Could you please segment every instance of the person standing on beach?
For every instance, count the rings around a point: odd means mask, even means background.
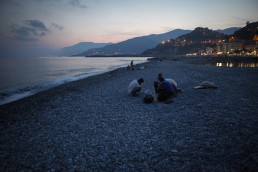
[[[127,70],[134,70],[134,67],[133,60],[129,63],[131,64],[127,66]]]
[[[133,59],[130,64],[130,69],[133,70],[134,70],[134,66]]]
[[[141,90],[141,85],[144,81],[143,78],[139,78],[137,81],[136,79],[131,82],[128,87],[128,93],[129,93],[134,96],[136,96]]]

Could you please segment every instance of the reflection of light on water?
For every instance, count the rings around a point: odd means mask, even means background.
[[[216,66],[217,66],[221,67],[222,65],[222,63],[216,63],[215,67]]]
[[[219,62],[221,63],[217,63],[213,66],[224,67],[258,67],[258,62],[256,63],[232,63],[226,62],[228,63],[223,63]]]

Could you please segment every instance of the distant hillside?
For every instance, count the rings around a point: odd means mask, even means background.
[[[186,40],[194,42],[199,42],[207,40],[215,40],[221,38],[225,37],[223,36],[225,35],[216,31],[211,30],[207,28],[198,27],[191,32],[187,34],[181,36],[176,39],[177,40]]]
[[[256,31],[257,33],[258,27],[258,22],[254,22],[252,23],[246,23],[248,24],[244,27],[236,31],[232,36],[233,36],[237,39],[246,40],[252,40],[255,33]]]
[[[167,40],[171,38],[177,38],[177,37],[187,33],[191,32],[191,30],[185,30],[178,29],[162,34],[158,34],[156,35],[154,34],[146,36],[138,37],[130,39],[115,44],[104,46],[106,47],[101,48],[97,48],[86,51],[79,55],[87,56],[102,55],[108,55],[127,54],[140,54],[146,50],[147,49],[155,47],[157,45],[164,40]]]
[[[242,28],[239,27],[229,27],[231,28],[222,29],[224,30],[218,29],[220,30],[214,30],[220,33],[222,33],[226,35],[230,35],[234,34],[234,32]]]
[[[227,42],[231,41],[235,39],[239,39],[243,44],[243,42],[248,45],[254,45],[253,37],[258,30],[258,21],[253,23],[249,23],[244,27],[239,29],[235,28],[229,28],[227,29],[214,31],[207,28],[198,27],[191,32],[187,34],[180,36],[175,39],[171,39],[168,41],[162,43],[155,47],[156,48],[146,50],[142,55],[147,56],[172,56],[176,55],[197,54],[201,54],[206,51],[206,48],[211,49],[217,49],[217,43],[223,40]],[[229,35],[228,34],[234,31],[234,33]]]
[[[78,54],[93,48],[97,48],[104,47],[104,46],[112,44],[113,43],[101,43],[85,42],[81,42],[72,46],[65,47],[60,50],[59,51],[59,55],[68,56]]]
[[[161,34],[153,34],[146,37],[150,37],[148,38],[151,39],[159,43],[163,41],[165,41],[169,39],[174,39],[180,36],[191,32],[193,30],[184,30],[180,29],[177,29],[173,30],[169,32]]]
[[[173,39],[168,40],[170,41],[164,42],[162,43],[155,47],[155,48],[147,50],[142,54],[145,56],[163,56],[184,55],[189,53],[200,52],[201,52],[204,44],[205,44],[205,46],[215,47],[216,45],[214,42],[219,39],[223,39],[225,36],[224,34],[211,30],[207,28],[198,27],[191,32],[187,34],[177,37],[179,38]]]

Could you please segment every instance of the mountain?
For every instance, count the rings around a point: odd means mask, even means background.
[[[181,35],[191,32],[191,30],[185,30],[177,29],[175,30],[161,34],[154,34],[146,36],[138,37],[130,39],[115,44],[109,45],[108,45],[102,48],[97,48],[91,49],[80,54],[79,55],[85,56],[104,55],[117,55],[122,54],[120,55],[127,54],[140,54],[146,50],[147,49],[155,47],[157,45],[164,40],[167,40],[171,38],[176,38]]]
[[[225,37],[225,35],[221,33],[211,30],[207,28],[198,27],[191,32],[187,34],[180,36],[179,37],[175,39],[171,39],[156,46],[155,48],[146,50],[142,55],[147,56],[164,56],[183,55],[191,53],[200,52],[201,52],[204,46],[215,47],[216,45],[216,41]]]
[[[258,22],[250,23],[248,21],[245,27],[239,29],[235,28],[229,28],[227,29],[214,31],[207,28],[198,27],[191,32],[187,34],[180,36],[175,39],[171,39],[156,46],[155,48],[144,51],[142,55],[147,56],[172,56],[176,55],[197,54],[201,54],[205,52],[210,51],[211,52],[217,48],[217,45],[223,45],[222,43],[235,42],[230,44],[235,46],[240,43],[246,45],[250,45],[255,46],[254,38],[258,31]],[[234,33],[229,35],[228,34],[234,31]]]
[[[68,56],[78,54],[93,48],[97,48],[104,47],[104,46],[112,44],[113,43],[101,43],[85,42],[81,42],[72,46],[65,47],[60,50],[59,51],[59,55]]]
[[[226,35],[230,35],[234,34],[234,32],[242,28],[238,27],[231,27],[229,28],[228,28],[221,30],[222,29],[214,30],[220,33],[222,33]]]
[[[238,30],[232,35],[230,35],[236,38],[236,39],[247,40],[253,40],[254,35],[258,30],[258,22],[255,22],[251,23],[247,22],[246,26]]]
[[[177,40],[182,41],[180,40],[185,40],[193,42],[197,42],[199,43],[203,41],[210,40],[214,40],[224,37],[224,34],[220,33],[216,31],[211,30],[207,28],[198,27],[196,28],[191,32],[187,34],[181,36],[176,39]]]
[[[176,29],[174,30],[173,30],[169,32],[161,34],[154,34],[147,36],[151,39],[159,43],[163,41],[165,41],[169,39],[174,39],[180,36],[191,32],[193,30],[184,30],[180,29]]]

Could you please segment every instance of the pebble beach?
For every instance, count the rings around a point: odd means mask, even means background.
[[[258,171],[258,68],[236,68],[218,67],[205,64],[196,63],[194,58],[187,60],[173,59],[160,61],[156,60],[138,65],[139,70],[129,71],[123,68],[77,81],[65,84],[57,87],[11,103],[0,106],[0,171],[149,171],[233,171]],[[167,104],[159,102],[148,104],[143,103],[143,93],[136,97],[130,96],[127,91],[128,84],[134,79],[143,78],[142,90],[154,93],[153,83],[159,72],[166,78],[173,78],[183,91],[173,98],[173,103]],[[193,88],[204,81],[214,82],[218,87],[217,89],[206,89],[194,90]]]

